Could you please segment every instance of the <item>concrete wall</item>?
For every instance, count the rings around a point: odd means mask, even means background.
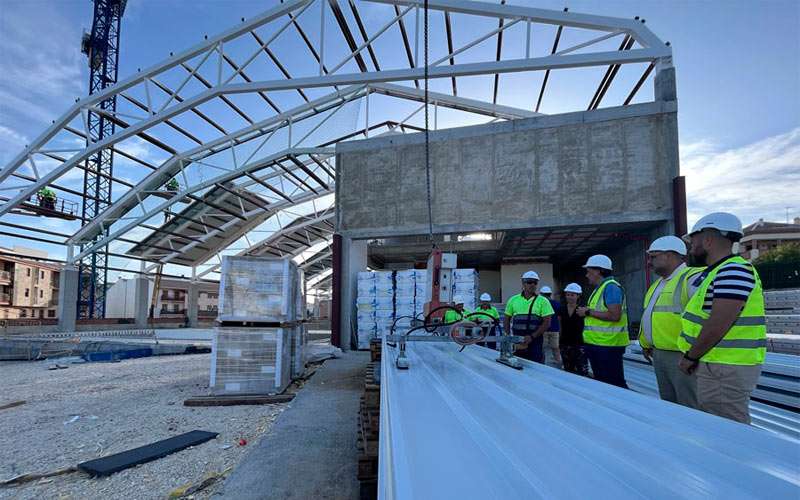
[[[549,116],[432,132],[431,154],[434,231],[438,233],[486,230],[668,220],[672,218],[672,179],[678,175],[676,102],[655,102],[631,106]],[[342,235],[356,238],[427,233],[427,215],[423,134],[408,134],[337,143],[337,229]]]
[[[496,302],[500,300],[502,287],[501,272],[493,270],[479,270],[479,294],[484,293],[489,293],[492,297],[492,301]]]

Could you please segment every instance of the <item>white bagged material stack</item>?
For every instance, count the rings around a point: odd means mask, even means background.
[[[356,302],[358,346],[359,349],[365,349],[369,347],[369,340],[375,337],[376,333],[376,322],[375,318],[376,306],[376,274],[368,271],[366,272],[359,272],[357,283],[357,297]]]
[[[216,328],[212,343],[212,353],[210,383],[211,392],[218,395],[229,394],[274,394],[281,393],[291,381],[292,365],[292,328],[268,328],[220,326]]]
[[[398,326],[409,326],[411,318],[404,318],[404,316],[414,317],[415,293],[415,270],[405,270],[396,272],[395,307],[395,318],[398,318]]]
[[[291,360],[291,376],[292,380],[302,377],[305,371],[306,357],[306,349],[307,329],[305,324],[298,324],[293,330],[291,335],[292,339]]]
[[[303,320],[302,301],[302,290],[299,278],[301,276],[295,263],[289,259],[282,259],[242,256],[224,256],[221,271],[219,302],[219,321],[268,322],[285,323]]]
[[[477,301],[478,289],[478,272],[474,269],[456,269],[453,274],[454,278],[454,288],[453,301],[456,303],[463,303],[465,308],[472,312],[475,309]]]

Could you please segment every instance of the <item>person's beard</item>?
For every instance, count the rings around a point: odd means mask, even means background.
[[[688,263],[690,267],[698,267],[706,265],[707,251],[702,248],[699,253],[690,253],[688,257]]]

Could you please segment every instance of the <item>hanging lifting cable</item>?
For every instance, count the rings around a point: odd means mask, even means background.
[[[433,236],[433,223],[431,193],[430,158],[429,118],[429,18],[429,9],[428,0],[424,0],[424,7],[424,99],[425,103],[424,116],[425,152],[426,183],[429,230],[429,242],[435,247]]]

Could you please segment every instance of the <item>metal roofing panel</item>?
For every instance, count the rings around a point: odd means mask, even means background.
[[[410,370],[401,371],[394,368],[396,349],[384,344],[382,362],[379,498],[625,498],[752,497],[797,498],[800,493],[800,477],[797,473],[798,443],[755,428],[544,366],[523,361],[525,370],[517,371],[495,362],[497,352],[473,346],[460,353],[456,344],[419,343],[408,346]]]

